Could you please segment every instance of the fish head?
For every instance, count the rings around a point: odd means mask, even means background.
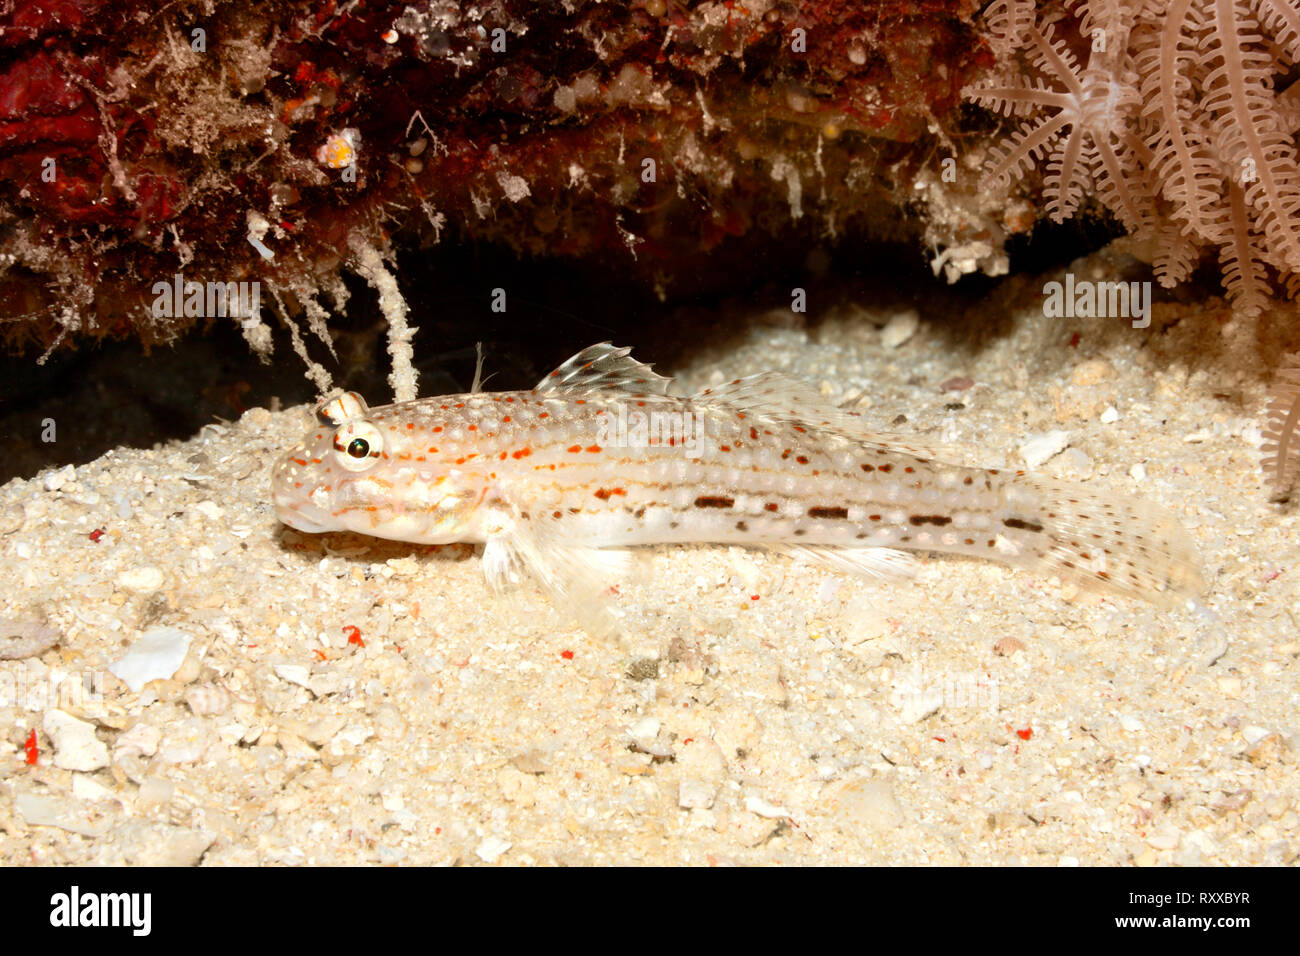
[[[390,539],[437,545],[467,540],[475,508],[484,491],[469,473],[445,466],[427,445],[427,433],[395,412],[399,405],[371,410],[359,394],[349,391],[317,408],[318,425],[275,463],[272,473],[272,494],[277,520],[297,530],[310,533],[351,531]]]

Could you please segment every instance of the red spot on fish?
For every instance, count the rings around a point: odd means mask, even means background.
[[[531,449],[532,448],[526,447],[512,452],[512,457],[518,460],[528,456],[532,454]]]
[[[1032,725],[1023,729],[1019,729],[1015,731],[1016,735],[1023,740],[1028,740],[1033,736]]]
[[[35,729],[32,729],[24,744],[25,754],[25,762],[29,765],[36,765],[39,757],[39,751]]]
[[[587,452],[592,453],[598,453],[602,451],[601,447],[593,444],[586,449]]]
[[[574,656],[574,652],[570,650],[566,650],[561,653],[561,657],[566,660],[573,660]]]
[[[574,445],[567,448],[568,453],[578,453],[582,451],[581,445]]]
[[[88,537],[94,542],[98,543],[105,533],[105,529],[98,528],[89,533]]]

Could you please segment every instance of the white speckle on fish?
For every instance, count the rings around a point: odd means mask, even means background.
[[[424,544],[484,543],[483,568],[495,587],[530,573],[560,606],[576,611],[587,627],[598,626],[609,577],[624,567],[627,546],[705,541],[760,546],[808,555],[839,569],[870,575],[909,574],[915,563],[908,551],[944,552],[991,559],[1167,604],[1197,595],[1201,582],[1195,549],[1173,516],[1152,505],[1013,470],[960,466],[902,438],[870,432],[858,417],[829,405],[814,389],[778,373],[761,373],[686,397],[667,395],[669,381],[629,356],[630,350],[603,343],[582,350],[528,391],[466,394],[429,398],[371,409],[355,392],[343,394],[318,408],[321,423],[274,466],[272,490],[278,519],[301,532],[351,531]]]

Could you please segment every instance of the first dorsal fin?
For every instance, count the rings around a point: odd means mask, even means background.
[[[671,380],[653,372],[650,366],[631,358],[629,347],[615,347],[609,342],[603,342],[588,347],[571,357],[540,381],[535,388],[536,392],[546,394],[569,394],[599,391],[621,391],[642,394],[664,395]]]

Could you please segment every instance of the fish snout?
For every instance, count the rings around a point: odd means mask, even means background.
[[[308,482],[305,449],[298,448],[284,456],[273,466],[271,486],[273,503],[277,520],[293,529],[309,533],[317,533],[333,529],[328,512],[312,501],[315,482]]]

